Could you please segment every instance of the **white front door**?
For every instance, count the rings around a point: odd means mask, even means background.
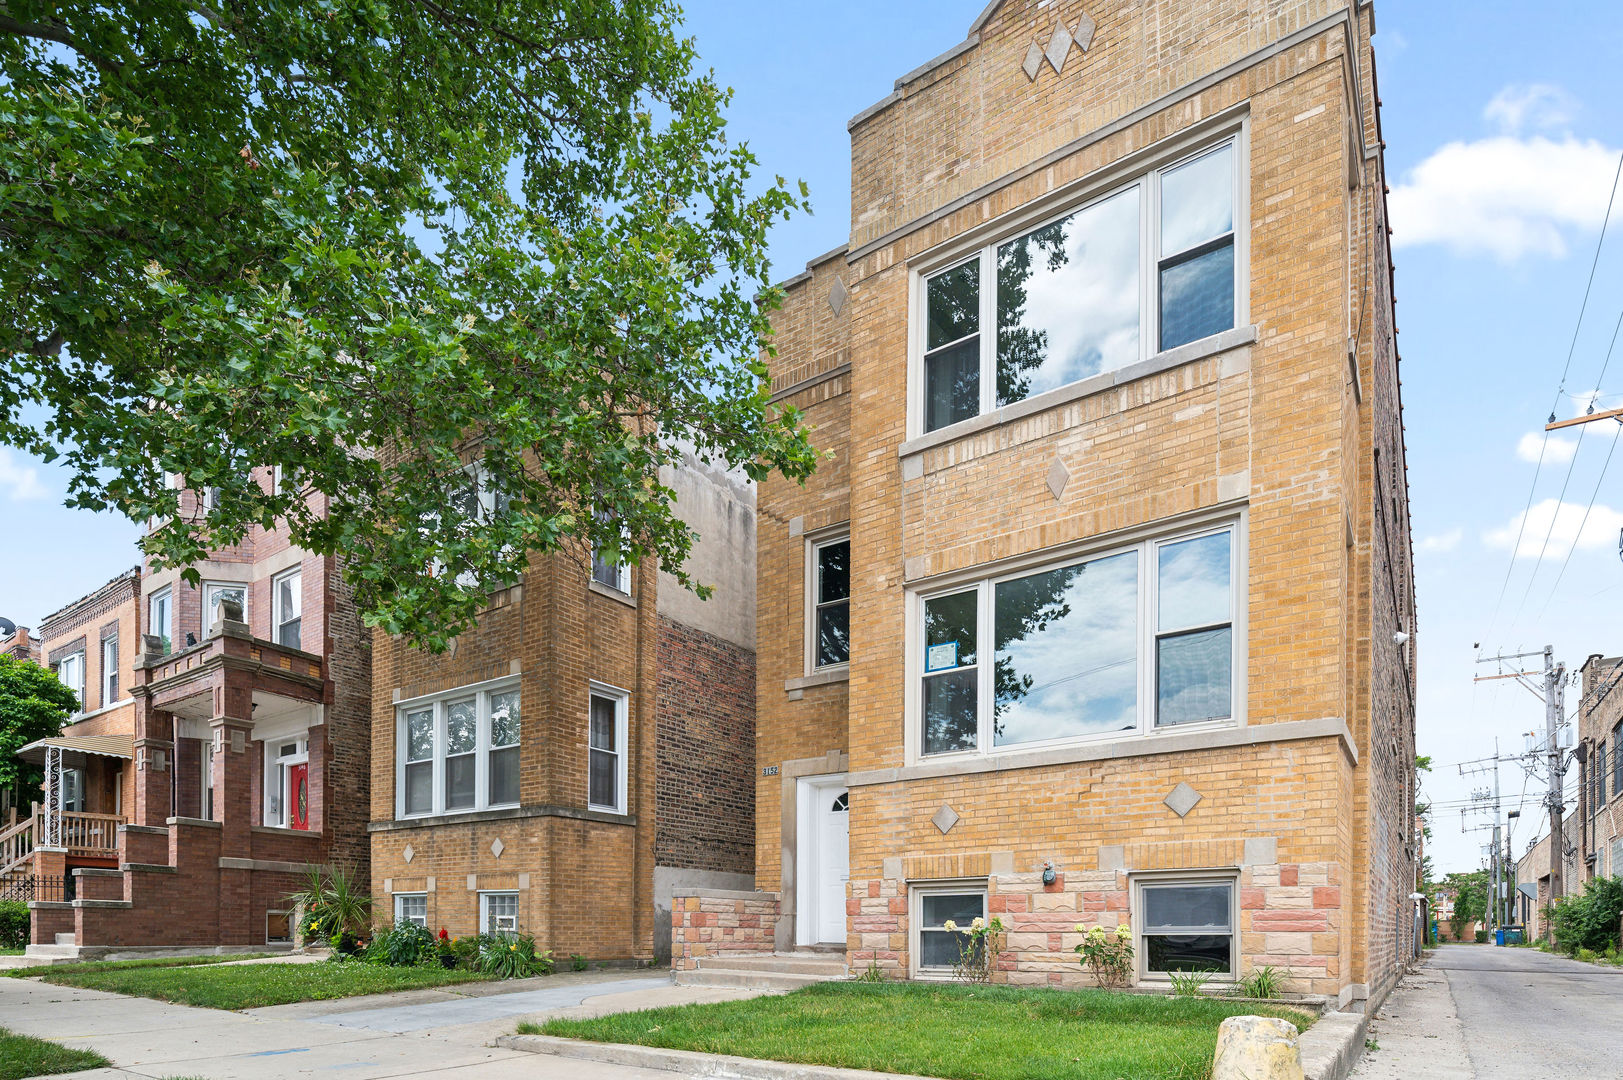
[[[846,892],[849,875],[848,849],[849,827],[849,797],[846,788],[829,786],[818,789],[817,842],[817,913],[818,941],[845,943],[846,939]]]

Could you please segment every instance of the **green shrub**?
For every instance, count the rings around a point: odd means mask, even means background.
[[[1189,970],[1187,971],[1169,971],[1168,976],[1171,982],[1174,996],[1181,997],[1201,997],[1205,984],[1212,978],[1212,972]]]
[[[389,929],[380,930],[365,949],[364,958],[367,962],[395,967],[411,967],[438,963],[438,946],[434,935],[424,927],[408,922],[402,922]]]
[[[1240,993],[1245,997],[1259,999],[1270,999],[1277,998],[1283,990],[1284,974],[1276,967],[1268,965],[1253,969],[1247,976],[1239,981],[1237,985]]]
[[[589,969],[589,963],[588,959],[584,954],[571,954],[571,968],[575,971],[585,971]]]
[[[533,938],[527,935],[480,935],[479,971],[503,979],[509,979],[551,974],[554,966],[550,951],[537,952]]]
[[[341,867],[310,871],[305,887],[286,899],[302,908],[304,913],[299,928],[304,941],[331,940],[335,952],[344,953],[356,951],[360,935],[367,931],[371,922],[373,900],[366,892],[360,879],[351,871]]]
[[[1474,936],[1475,943],[1480,944],[1485,944],[1488,939],[1488,931],[1480,929],[1475,931]]]
[[[1584,894],[1559,899],[1546,908],[1556,947],[1564,953],[1575,956],[1580,949],[1596,954],[1619,946],[1619,922],[1623,915],[1623,877],[1595,878],[1589,883]]]
[[[25,901],[0,901],[0,949],[23,949],[28,943],[30,928],[29,912]]]

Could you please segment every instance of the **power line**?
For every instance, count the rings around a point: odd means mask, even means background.
[[[1554,406],[1558,405],[1562,396],[1594,281],[1620,179],[1623,179],[1623,153],[1620,152],[1618,164],[1582,301],[1551,413],[1552,423],[1555,417]],[[1530,512],[1550,435],[1546,431],[1541,442],[1539,455],[1525,508],[1519,524],[1517,536],[1511,547],[1506,573],[1489,625],[1491,629],[1496,623],[1514,568],[1520,544]]]
[[[1539,616],[1539,623],[1544,618],[1567,568],[1579,544],[1582,534],[1596,502],[1608,469],[1619,440],[1619,435],[1623,433],[1623,422],[1614,432],[1614,436],[1604,463],[1568,551]]]

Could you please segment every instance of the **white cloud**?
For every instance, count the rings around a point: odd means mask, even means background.
[[[1512,84],[1503,88],[1483,109],[1483,119],[1502,134],[1516,135],[1528,128],[1547,131],[1568,129],[1579,109],[1579,103],[1562,88],[1548,84]]]
[[[0,447],[0,491],[14,500],[25,500],[45,498],[48,492],[39,481],[38,470],[31,466],[18,464],[13,461],[8,450]]]
[[[1553,434],[1546,436],[1540,433],[1528,432],[1522,436],[1517,445],[1516,452],[1518,458],[1525,462],[1537,464],[1541,459],[1546,464],[1565,464],[1571,461],[1577,451],[1577,441]]]
[[[1439,243],[1459,255],[1488,254],[1507,264],[1533,254],[1557,258],[1566,255],[1568,233],[1600,229],[1618,162],[1618,152],[1593,139],[1583,141],[1570,134],[1560,136],[1502,134],[1474,141],[1447,143],[1406,174],[1388,196],[1396,248]]]
[[[1457,527],[1444,533],[1434,535],[1421,539],[1416,546],[1418,552],[1424,554],[1453,552],[1458,547],[1463,538],[1463,530]]]
[[[1490,530],[1482,536],[1485,544],[1499,548],[1510,548],[1520,532],[1521,538],[1514,553],[1517,558],[1539,558],[1542,549],[1545,558],[1562,559],[1574,542],[1580,550],[1610,549],[1616,546],[1623,526],[1623,512],[1597,503],[1584,520],[1585,504],[1547,499],[1533,506],[1525,515],[1526,527],[1522,528],[1524,515],[1519,513],[1503,527]],[[1577,534],[1582,522],[1582,536]],[[1544,544],[1547,532],[1550,542]]]

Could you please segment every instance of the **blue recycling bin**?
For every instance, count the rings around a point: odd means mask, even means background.
[[[1499,928],[1495,930],[1495,944],[1498,946],[1504,946],[1506,943],[1506,936],[1504,928]]]

